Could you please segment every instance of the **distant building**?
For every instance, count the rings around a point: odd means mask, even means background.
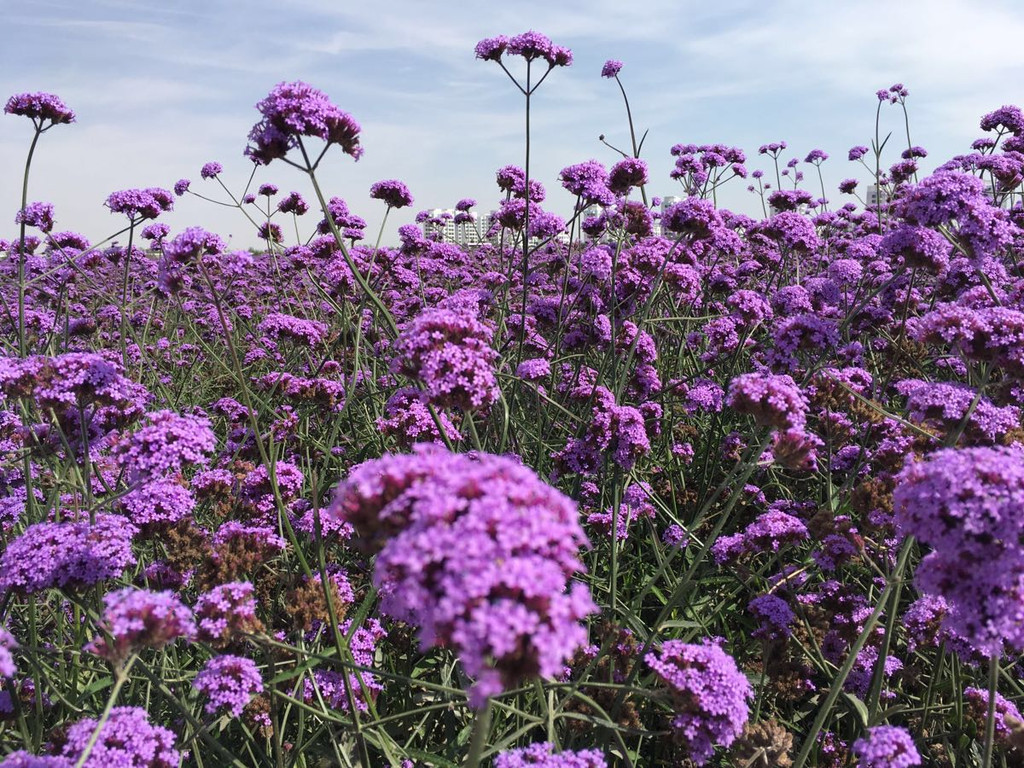
[[[455,223],[455,219],[457,212],[453,209],[431,209],[427,211],[429,217],[422,225],[424,236],[440,232],[442,242],[451,243],[463,246],[474,246],[487,242],[486,233],[486,228],[482,228],[476,213],[470,212],[473,221]]]

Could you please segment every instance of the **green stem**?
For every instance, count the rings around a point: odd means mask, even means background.
[[[115,683],[104,709],[83,752],[76,763],[74,768],[82,768],[93,750],[101,732],[107,721],[121,689],[128,678],[128,674],[137,657],[133,654],[123,667],[115,669]]]
[[[27,356],[27,346],[25,320],[25,259],[26,223],[23,219],[20,226],[20,230],[18,254],[18,304],[19,318],[18,322],[19,356],[23,358]],[[33,155],[42,130],[38,126],[29,148],[23,177],[21,211],[24,211],[27,206],[28,190],[28,183]]]
[[[478,711],[473,726],[468,755],[465,764],[466,768],[476,768],[480,765],[490,728],[491,703],[489,698],[483,709]]]
[[[989,660],[989,684],[988,689],[989,697],[985,729],[982,768],[991,768],[995,733],[996,698],[999,674],[999,654],[993,654]]]

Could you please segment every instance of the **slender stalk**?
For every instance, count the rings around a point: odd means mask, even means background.
[[[989,660],[989,682],[988,691],[989,697],[985,728],[982,768],[991,768],[992,762],[995,731],[996,698],[999,674],[999,654],[993,654]]]
[[[20,225],[20,231],[18,251],[18,328],[19,356],[23,358],[27,356],[27,345],[25,321],[25,293],[26,223],[23,219]],[[27,207],[28,185],[31,163],[38,140],[42,132],[41,126],[37,126],[27,156],[23,178],[22,189],[21,212]]]
[[[137,657],[134,653],[124,666],[115,669],[115,682],[104,709],[86,746],[75,765],[75,768],[82,768],[86,763],[96,743],[103,728],[109,719],[113,707],[124,684],[128,679],[128,674]]]
[[[469,748],[465,764],[466,768],[476,768],[480,765],[490,728],[491,712],[491,702],[489,698],[482,710],[478,710],[473,726]]]

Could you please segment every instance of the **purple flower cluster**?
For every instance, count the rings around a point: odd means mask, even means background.
[[[747,373],[736,377],[730,382],[726,403],[738,412],[752,415],[757,424],[780,429],[800,429],[805,426],[808,407],[807,400],[790,375]]]
[[[148,188],[146,189],[130,189],[113,192],[107,198],[106,205],[112,213],[121,213],[125,215],[132,221],[157,218],[161,213],[173,210],[174,196],[170,191],[160,188]]]
[[[248,582],[233,582],[219,585],[200,595],[196,602],[193,613],[196,621],[196,639],[218,648],[225,647],[233,642],[242,634],[257,631],[262,625],[256,614],[257,608],[253,585]]]
[[[313,671],[311,676],[304,682],[304,700],[310,703],[322,700],[335,709],[348,713],[350,705],[349,692],[359,712],[369,712],[368,699],[374,699],[383,690],[383,686],[376,676],[367,671],[349,672],[321,668]],[[365,624],[352,632],[348,644],[354,663],[362,667],[374,667],[377,643],[386,637],[387,633],[377,619],[368,619]],[[347,620],[338,629],[348,637],[352,624],[351,620]]]
[[[75,113],[64,104],[60,98],[53,94],[45,93],[23,93],[13,95],[5,102],[4,113],[9,114],[30,117],[40,130],[45,130],[57,124],[68,124],[75,121]]]
[[[258,324],[258,331],[276,340],[286,338],[298,344],[312,348],[324,342],[328,331],[328,326],[324,323],[275,312],[268,315]]]
[[[417,442],[429,442],[442,443],[445,439],[453,443],[462,440],[462,435],[446,413],[442,411],[431,414],[429,406],[429,397],[426,393],[413,387],[407,387],[398,390],[387,400],[383,417],[377,419],[376,424],[382,434],[395,438],[400,446],[407,448]],[[443,434],[438,428],[438,421],[443,429]]]
[[[245,154],[258,165],[266,165],[276,159],[284,158],[291,149],[299,145],[302,137],[317,137],[329,145],[336,144],[347,154],[358,160],[364,151],[359,144],[360,127],[351,116],[336,107],[324,93],[300,81],[291,83],[281,83],[255,106],[264,117],[249,133],[249,142]]]
[[[486,409],[496,401],[500,394],[494,370],[497,354],[491,346],[493,331],[469,309],[436,307],[424,310],[404,326],[394,344],[391,370],[421,382],[431,404],[468,410]]]
[[[475,705],[528,677],[560,675],[566,659],[587,639],[580,620],[595,610],[586,586],[568,581],[583,569],[576,553],[586,542],[574,503],[512,459],[487,454],[459,455],[429,444],[415,446],[413,454],[388,456],[356,466],[338,488],[327,514],[353,524],[363,545],[378,552],[373,578],[382,595],[382,609],[391,616],[420,626],[420,646],[446,645],[455,648],[468,674],[476,679],[470,698]]]
[[[130,768],[177,768],[183,756],[174,748],[175,736],[169,729],[152,724],[146,711],[137,707],[115,707],[110,711],[108,720],[100,727],[97,720],[89,718],[78,721],[68,729],[61,755],[68,760],[68,766],[75,765],[88,750],[88,756],[81,768]],[[90,751],[89,745],[98,726],[100,731]]]
[[[997,741],[1005,743],[1013,732],[1011,725],[1019,729],[1024,723],[1024,718],[1016,705],[997,692],[995,692],[995,736]],[[973,687],[969,687],[964,690],[964,700],[967,705],[968,715],[978,725],[979,733],[984,728],[988,717],[989,697],[989,691]]]
[[[370,198],[384,201],[388,207],[396,209],[409,206],[415,201],[408,188],[403,182],[396,180],[383,180],[373,184],[370,189]]]
[[[687,644],[677,640],[663,642],[660,652],[647,654],[645,661],[667,688],[675,708],[675,716],[672,722],[673,735],[685,748],[690,759],[699,766],[706,765],[717,745],[728,747],[741,734],[749,716],[749,701],[754,695],[748,679],[739,671],[733,658],[723,651],[720,646],[709,640],[699,644]]]
[[[476,57],[483,60],[500,61],[503,54],[520,56],[528,62],[538,59],[544,59],[550,68],[557,66],[570,66],[573,60],[572,52],[567,48],[555,45],[544,35],[533,31],[529,31],[518,35],[510,37],[501,36],[482,40],[475,47]]]
[[[166,478],[181,472],[188,464],[205,464],[207,455],[214,450],[216,441],[208,419],[195,416],[183,416],[169,410],[160,410],[147,414],[145,425],[117,446],[114,453],[118,461],[126,470],[130,484],[145,483]]]
[[[208,698],[204,710],[209,714],[215,714],[225,709],[232,717],[238,718],[253,696],[263,691],[263,681],[257,665],[249,658],[232,655],[222,655],[211,658],[197,674],[193,682],[193,687]]]
[[[904,532],[914,535],[933,549],[920,563],[916,578],[921,590],[943,596],[951,606],[944,624],[986,655],[999,654],[1005,643],[1018,650],[1024,647],[1021,599],[1024,595],[1024,554],[1019,543],[1024,535],[1024,520],[1018,512],[1024,502],[1024,452],[1018,447],[980,447],[938,450],[923,461],[911,463],[899,474],[893,500],[896,522]]]
[[[191,640],[195,634],[195,625],[192,613],[173,592],[156,592],[129,587],[104,595],[105,609],[99,626],[104,635],[94,639],[88,649],[115,662],[123,661],[131,654],[145,648],[162,648],[180,637]]]
[[[96,515],[95,523],[83,522],[42,522],[29,526],[22,534],[11,540],[0,558],[0,590],[33,594],[49,588],[80,589],[120,575],[126,567],[135,563],[131,542],[138,529],[121,515]]]
[[[52,409],[58,413],[91,405],[98,406],[109,405],[126,411],[134,409],[147,399],[143,388],[123,376],[121,364],[97,353],[67,353],[56,357],[0,358],[0,392],[10,398],[32,398],[40,408]]]
[[[12,677],[16,674],[17,668],[13,656],[12,651],[18,647],[18,642],[10,632],[5,628],[0,625],[0,677]]]
[[[969,444],[995,444],[1008,432],[1019,427],[1021,414],[1020,408],[1014,406],[996,407],[985,397],[977,398],[976,390],[964,385],[929,382],[917,379],[906,379],[896,383],[894,387],[899,394],[907,397],[907,407],[911,421],[939,429],[943,435],[962,428],[963,440]]]
[[[34,202],[29,204],[24,208],[18,211],[15,217],[15,223],[22,223],[26,225],[40,229],[42,232],[49,233],[52,229],[54,225],[54,208],[52,204],[47,202]]]
[[[866,737],[856,740],[853,745],[853,751],[858,760],[857,764],[858,768],[908,768],[922,764],[920,756],[909,733],[902,727],[883,725],[870,728]]]
[[[534,743],[527,747],[505,751],[498,754],[495,759],[494,768],[529,768],[533,765],[537,768],[606,768],[607,764],[604,755],[597,749],[555,752],[555,747],[550,742]]]

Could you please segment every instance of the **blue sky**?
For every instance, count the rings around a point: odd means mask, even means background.
[[[386,177],[406,181],[417,201],[388,220],[384,243],[421,208],[450,207],[461,197],[476,197],[483,213],[496,206],[495,169],[524,161],[523,99],[496,64],[474,59],[473,47],[480,38],[535,29],[574,51],[575,63],[552,73],[533,100],[532,172],[548,188],[547,208],[566,215],[573,201],[556,182],[560,168],[591,158],[611,165],[618,157],[596,140],[600,133],[623,148],[629,138],[622,99],[614,82],[598,76],[604,60],[619,59],[637,128],[650,131],[642,154],[651,167],[651,194],[675,194],[669,148],[676,143],[720,142],[745,149],[749,168],[768,168],[756,148],[771,141],[787,141],[786,160],[820,147],[832,156],[823,167],[828,195],[835,206],[845,201],[834,188],[842,178],[868,176],[845,158],[850,146],[869,143],[874,131],[875,91],[900,81],[908,86],[911,138],[929,150],[926,169],[969,149],[981,115],[1003,104],[1024,102],[1024,5],[1017,0],[864,0],[857,2],[651,0],[635,5],[619,0],[480,2],[296,0],[185,0],[157,2],[122,0],[0,0],[6,26],[0,50],[0,97],[27,90],[57,92],[78,115],[78,122],[45,133],[35,157],[28,199],[54,202],[58,229],[73,229],[98,242],[122,223],[102,206],[109,192],[130,187],[171,186],[182,176],[193,180],[192,189],[225,199],[217,183],[199,180],[199,168],[210,159],[223,163],[226,184],[239,193],[253,166],[241,153],[258,114],[253,105],[280,81],[303,80],[324,91],[361,124],[365,155],[357,162],[337,150],[328,155],[319,177],[328,194],[341,196],[369,222],[368,239],[374,241],[384,205],[367,197],[370,184]],[[32,125],[23,118],[0,115],[0,237],[12,235]],[[196,224],[230,237],[235,248],[257,244],[241,213],[186,196],[164,220],[175,230]],[[258,172],[257,180],[308,193],[301,173],[277,162]],[[882,111],[883,135],[892,129],[890,163],[904,146],[902,112],[887,105]],[[736,180],[719,203],[754,216],[760,203]],[[312,212],[303,221],[307,233],[317,222]]]

